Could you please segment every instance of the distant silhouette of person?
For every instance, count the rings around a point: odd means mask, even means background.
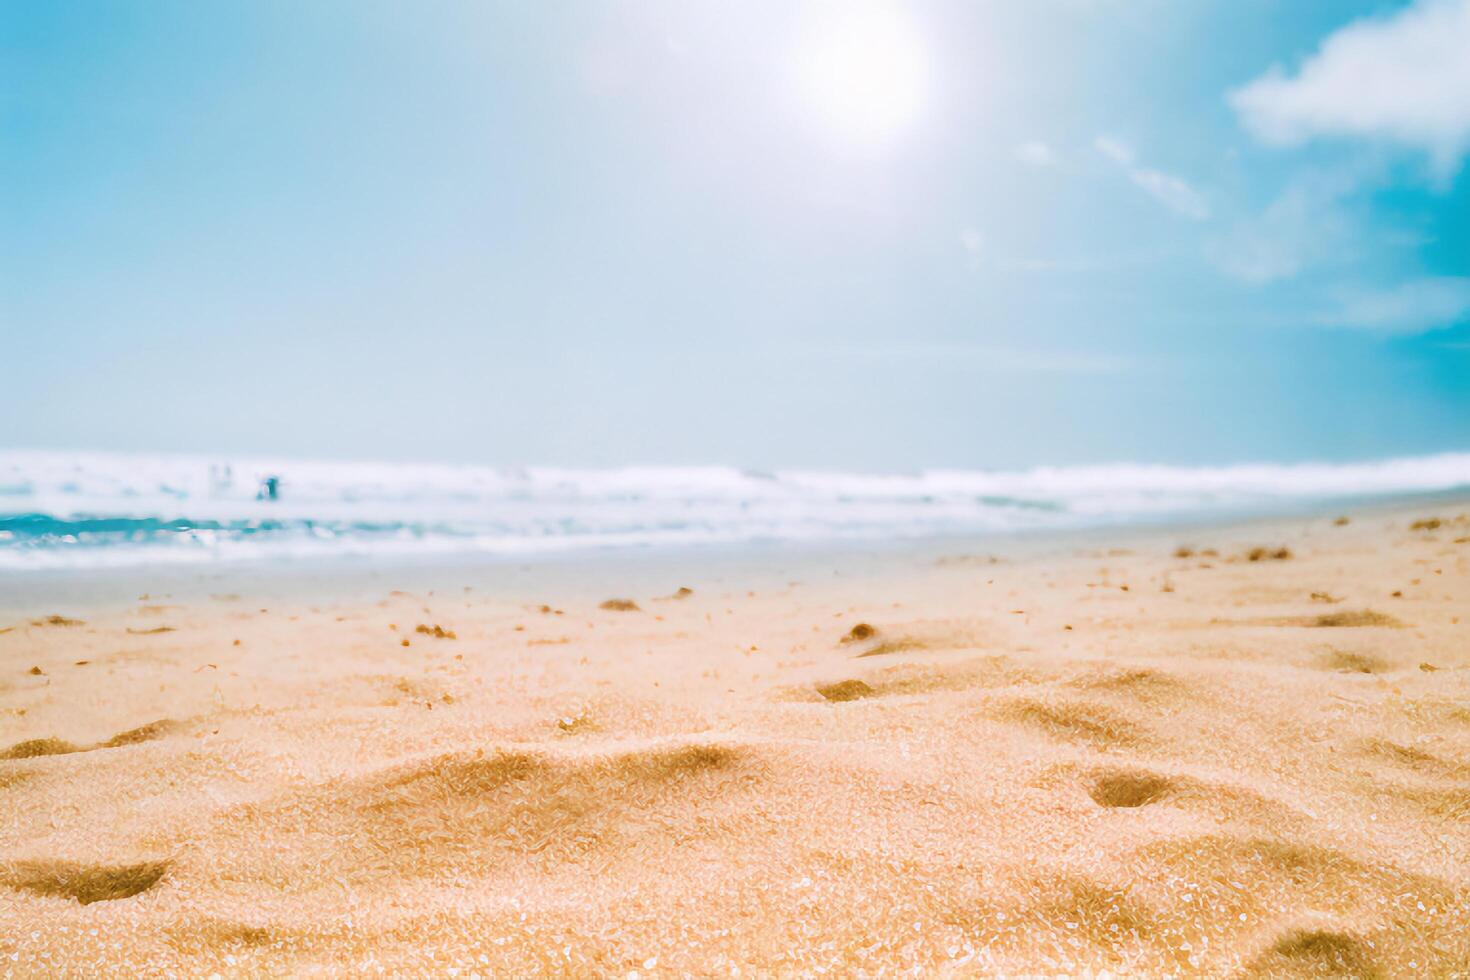
[[[275,500],[279,499],[279,493],[280,481],[278,476],[271,475],[264,478],[261,483],[257,496],[257,500]]]

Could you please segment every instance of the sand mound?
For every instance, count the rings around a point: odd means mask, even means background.
[[[1272,837],[1220,834],[1160,843],[1144,850],[1144,855],[1175,868],[1188,867],[1194,875],[1226,886],[1217,893],[1228,894],[1230,878],[1253,881],[1250,895],[1234,895],[1234,902],[1258,908],[1290,896],[1292,902],[1310,902],[1313,907],[1347,913],[1367,901],[1377,901],[1383,894],[1394,894],[1394,904],[1407,913],[1420,901],[1445,903],[1453,893],[1443,881],[1408,872],[1386,863],[1357,858],[1339,849]],[[1209,893],[1212,885],[1204,884],[1201,889]]]
[[[84,625],[84,621],[70,618],[60,615],[53,614],[43,618],[32,621],[31,625],[37,627],[66,627]]]
[[[1325,628],[1388,627],[1395,629],[1406,625],[1392,616],[1371,610],[1358,610],[1325,614],[1309,618],[1302,624],[1314,627]]]
[[[48,737],[23,741],[13,745],[0,754],[0,759],[24,759],[45,756],[67,754],[83,751],[82,747],[58,738]]]
[[[527,859],[540,863],[579,862],[596,851],[609,860],[638,850],[641,840],[675,834],[692,839],[718,833],[723,823],[714,816],[734,800],[744,800],[763,772],[763,764],[745,747],[712,741],[654,742],[621,749],[550,750],[511,748],[439,755],[350,780],[335,781],[226,815],[216,831],[231,837],[246,833],[293,840],[292,853],[264,854],[232,842],[229,875],[293,891],[318,887],[332,878],[301,879],[295,870],[304,864],[349,880],[393,875],[416,878],[472,869],[509,871]],[[690,812],[701,801],[706,812]]]
[[[35,774],[28,770],[4,770],[0,772],[0,790],[6,789],[19,784],[33,778]]]
[[[850,679],[834,683],[818,685],[815,689],[826,701],[841,702],[851,701],[870,696],[874,693],[874,688],[862,680]]]
[[[1400,799],[1412,802],[1430,816],[1451,824],[1458,824],[1470,819],[1470,788],[1410,787],[1392,790],[1392,795]]]
[[[1361,743],[1366,754],[1384,759],[1400,766],[1426,773],[1451,777],[1470,774],[1470,765],[1462,761],[1447,759],[1417,747],[1406,745],[1384,738],[1368,738]]]
[[[44,896],[57,896],[75,900],[83,905],[132,897],[151,888],[162,878],[168,867],[166,862],[153,861],[117,866],[79,864],[65,861],[22,861],[0,866],[0,884]]]
[[[728,745],[697,743],[657,745],[609,754],[558,756],[542,752],[503,750],[470,756],[456,754],[411,764],[383,781],[363,787],[364,807],[374,810],[401,809],[426,800],[431,802],[459,798],[483,799],[507,787],[539,790],[531,796],[550,796],[567,789],[624,788],[635,782],[674,780],[733,765],[740,753]]]
[[[1137,725],[1110,709],[1094,703],[1081,701],[1051,701],[1023,698],[1005,704],[996,713],[1001,719],[1033,727],[1054,738],[1069,741],[1082,741],[1100,749],[1138,744],[1143,738],[1143,732]]]
[[[229,919],[208,917],[201,920],[172,927],[167,931],[170,944],[177,950],[188,953],[215,950],[245,951],[250,949],[280,943],[284,937],[281,931],[272,928]]]
[[[920,639],[909,637],[902,637],[883,641],[857,655],[860,658],[890,655],[899,653],[925,650],[929,649],[929,642]]]
[[[1186,693],[1190,686],[1177,676],[1155,668],[1147,667],[1122,668],[1106,667],[1100,670],[1086,674],[1073,680],[1071,685],[1100,692],[1126,695],[1142,701],[1152,701],[1173,698]]]
[[[880,696],[897,696],[944,692],[957,692],[981,688],[998,688],[1024,683],[1036,683],[1044,679],[1039,671],[1021,666],[1008,656],[995,655],[942,664],[901,663],[888,666],[868,679]]]
[[[1373,978],[1382,975],[1374,965],[1372,951],[1366,943],[1346,933],[1310,928],[1293,928],[1272,942],[1268,949],[1251,963],[1246,972],[1249,976],[1273,977],[1309,975],[1340,977]]]
[[[1322,661],[1325,669],[1345,673],[1379,674],[1391,669],[1390,665],[1382,657],[1360,652],[1334,649],[1327,652]]]
[[[1025,899],[998,914],[1008,923],[1001,937],[1001,948],[1023,953],[1040,938],[1044,943],[1086,949],[1088,960],[1113,969],[1125,968],[1141,949],[1155,944],[1164,923],[1157,912],[1128,889],[1075,873],[1050,873],[1025,883]]]
[[[15,744],[0,754],[0,759],[22,759],[85,752],[95,748],[112,748],[144,742],[163,737],[180,727],[179,723],[169,719],[161,719],[149,724],[121,732],[105,742],[90,746],[82,746],[54,737],[33,739]]]
[[[136,744],[161,738],[176,731],[183,726],[180,723],[171,719],[160,719],[153,722],[118,733],[103,743],[101,747],[112,748]]]

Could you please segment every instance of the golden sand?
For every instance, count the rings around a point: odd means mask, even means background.
[[[800,582],[709,582],[693,556],[660,589],[633,596],[615,579],[597,596],[383,591],[380,601],[268,607],[236,596],[110,611],[32,609],[0,625],[0,802],[0,974],[423,973],[474,975],[1041,973],[1456,975],[1470,968],[1470,520],[1422,508],[1182,535],[1141,533],[1119,546],[1010,555],[896,556],[876,573],[812,564]]]

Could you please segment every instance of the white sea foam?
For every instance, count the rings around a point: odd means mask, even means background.
[[[722,467],[633,467],[603,470],[329,462],[259,458],[0,451],[0,568],[84,567],[359,554],[372,555],[477,552],[511,555],[580,548],[907,537],[1071,527],[1262,510],[1341,499],[1470,487],[1470,454],[1447,454],[1367,463],[1182,467],[1125,464],[990,472],[937,470],[905,475],[788,471],[763,474]],[[266,476],[280,477],[279,500],[257,500],[259,485]]]

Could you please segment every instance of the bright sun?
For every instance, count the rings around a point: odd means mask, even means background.
[[[798,80],[806,103],[819,120],[845,139],[878,145],[889,141],[916,120],[923,107],[927,86],[927,59],[923,44],[915,25],[900,6],[876,2],[850,2],[822,6],[822,16],[811,23],[797,49]]]

